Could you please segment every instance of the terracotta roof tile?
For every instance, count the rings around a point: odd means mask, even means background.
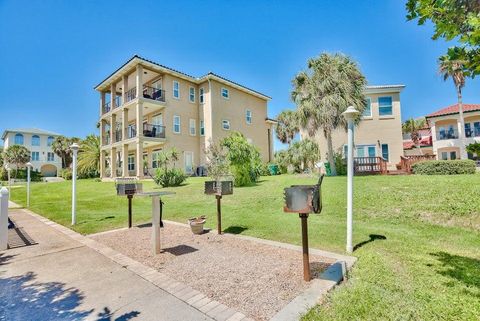
[[[441,109],[426,116],[428,118],[441,116],[446,115],[456,114],[460,111],[459,110],[458,104],[455,104]],[[469,112],[476,111],[480,110],[480,104],[463,104],[463,111],[465,112]]]

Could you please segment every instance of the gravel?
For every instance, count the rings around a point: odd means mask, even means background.
[[[152,252],[151,226],[135,227],[131,229],[90,236],[94,239],[148,266],[155,268],[177,280],[189,285],[207,296],[241,312],[257,320],[267,320],[308,287],[308,283],[303,281],[302,254],[299,252],[224,235],[218,235],[212,231],[199,235],[193,235],[189,227],[165,222],[165,226],[162,230],[161,239],[163,252],[155,257]],[[334,260],[310,255],[312,277],[318,277]]]

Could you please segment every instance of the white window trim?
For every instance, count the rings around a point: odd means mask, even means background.
[[[200,87],[199,92],[199,102],[200,104],[204,104],[205,102],[205,91],[204,87]]]
[[[229,100],[229,89],[225,88],[226,87],[221,87],[221,95],[224,99]],[[226,91],[227,95],[227,96],[226,98],[223,94],[224,89]]]
[[[391,96],[379,96],[378,98],[377,96],[378,112],[379,118],[382,119],[394,118],[394,104],[393,97]],[[390,98],[391,100],[391,114],[385,115],[381,115],[380,112],[380,107],[381,109],[380,102],[380,98]],[[384,105],[383,107],[385,107]]]
[[[174,115],[173,118],[173,124],[172,129],[173,133],[177,134],[181,134],[181,117],[178,115]],[[175,131],[175,119],[178,118],[179,132]]]
[[[172,97],[175,99],[180,99],[181,96],[180,91],[180,84],[177,80],[173,80],[172,83]],[[175,84],[178,84],[178,97],[175,97]]]
[[[189,132],[190,136],[196,136],[196,120],[194,119],[189,119]],[[192,128],[194,132],[192,135]],[[193,128],[192,126],[193,123]]]
[[[225,130],[231,130],[231,124],[229,120],[223,119],[222,120],[222,129]],[[225,128],[224,124],[225,124],[226,121],[228,124],[228,128]]]
[[[250,109],[246,109],[245,116],[245,118],[246,124],[251,125],[252,123],[253,118],[253,114],[251,110]],[[248,121],[248,113],[250,113],[250,121]]]
[[[196,101],[196,91],[195,87],[190,86],[189,89],[189,102],[191,103],[195,103]],[[193,88],[193,101],[191,98],[191,91]]]
[[[201,136],[205,136],[205,124],[204,120],[200,120],[200,128],[199,135]],[[203,135],[202,132],[202,127],[203,129]]]

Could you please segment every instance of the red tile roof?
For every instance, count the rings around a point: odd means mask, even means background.
[[[449,106],[439,110],[426,116],[428,118],[446,115],[457,114],[459,111],[458,103],[453,105]],[[463,104],[463,110],[464,112],[468,112],[480,110],[480,104]]]
[[[431,136],[426,136],[428,137],[423,137],[419,142],[419,147],[427,147],[432,146],[432,140]],[[411,149],[415,147],[416,147],[412,140],[404,140],[403,143],[403,149]]]

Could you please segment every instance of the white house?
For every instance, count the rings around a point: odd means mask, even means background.
[[[31,153],[31,162],[34,170],[40,171],[44,177],[52,177],[57,176],[62,167],[61,158],[54,153],[51,146],[56,137],[60,136],[60,134],[44,130],[33,128],[19,128],[17,129],[9,129],[5,130],[2,136],[4,143],[4,149],[6,150],[9,146],[16,145],[21,145],[26,147]]]

